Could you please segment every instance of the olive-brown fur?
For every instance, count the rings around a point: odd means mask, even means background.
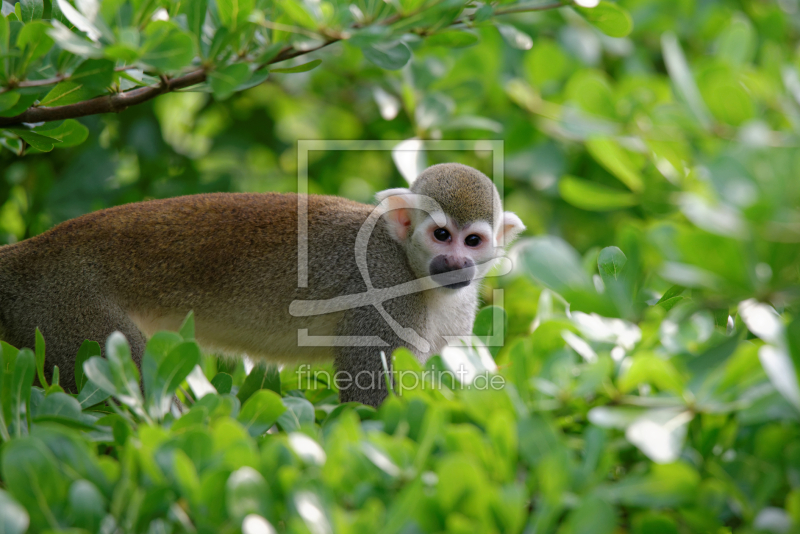
[[[459,225],[478,220],[482,220],[493,223],[499,215],[500,201],[499,195],[493,183],[486,175],[475,169],[465,165],[453,163],[445,163],[432,166],[422,172],[409,189],[414,193],[427,196],[437,201],[445,213],[454,219]]]
[[[354,310],[316,319],[291,317],[287,310],[294,299],[324,299],[365,290],[353,254],[356,233],[374,207],[335,197],[309,196],[309,287],[297,288],[297,196],[292,194],[251,194],[215,193],[135,203],[103,210],[68,221],[34,238],[0,248],[0,338],[18,347],[33,347],[35,327],[40,327],[47,342],[47,373],[58,364],[63,387],[74,391],[73,360],[83,340],[92,339],[102,343],[114,330],[121,330],[130,341],[134,358],[139,364],[146,340],[136,323],[176,328],[191,309],[195,314],[198,342],[215,349],[277,359],[335,357],[340,369],[381,371],[379,348],[370,347],[345,350],[296,347],[297,329],[310,327],[309,335],[377,335],[388,341],[386,352],[402,344],[371,306]],[[371,237],[368,251],[370,274],[375,287],[385,287],[413,279],[402,249],[379,223]],[[425,316],[419,293],[386,302],[387,310],[406,327],[423,328]],[[374,392],[355,391],[342,399],[378,404],[386,392],[379,384]],[[408,313],[413,308],[423,313]]]

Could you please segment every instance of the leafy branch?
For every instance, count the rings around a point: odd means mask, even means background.
[[[55,85],[54,89],[13,116],[0,116],[0,127],[17,127],[113,112],[117,113],[166,93],[183,90],[209,81],[215,97],[225,98],[237,90],[262,83],[268,75],[268,66],[313,52],[337,42],[349,40],[362,48],[367,59],[386,69],[398,69],[410,59],[410,50],[399,38],[405,32],[427,37],[445,28],[490,20],[494,16],[556,9],[565,5],[560,2],[497,9],[487,4],[462,17],[463,4],[445,9],[454,2],[440,2],[415,11],[355,22],[342,31],[334,31],[324,28],[317,34],[319,23],[297,3],[288,2],[282,12],[268,22],[264,13],[255,12],[227,14],[224,0],[220,5],[220,26],[213,38],[205,60],[200,67],[183,73],[169,75],[176,63],[168,58],[182,54],[175,45],[187,45],[190,37],[172,22],[156,21],[145,28],[144,53],[137,60],[147,71],[159,75],[152,78],[141,72],[142,80],[149,77],[153,83],[120,91],[119,84],[107,83],[101,92],[114,91],[110,94],[74,100],[73,92],[80,94],[92,77],[99,77],[98,73],[83,73],[80,63],[69,75],[63,73],[45,79],[21,80],[7,75],[15,67],[20,70],[19,61],[6,61],[5,69],[0,68],[0,115],[8,115],[8,110],[3,114],[3,101],[16,93]],[[28,31],[52,43],[51,35],[57,44],[77,55],[84,51],[86,62],[108,61],[94,58],[99,54],[93,48],[110,32],[98,16],[90,23],[87,16],[65,6],[66,0],[56,0],[53,4],[54,18],[51,29],[44,21],[30,19],[23,28],[31,25],[35,30]],[[259,57],[253,57],[248,49],[259,29],[273,32],[266,38],[273,41]],[[42,56],[42,51],[27,40],[17,38],[21,56]],[[126,72],[137,67],[127,64],[112,67],[110,60],[108,67],[98,70],[111,70],[114,75],[130,80]],[[87,34],[89,42],[59,22],[63,10],[69,22]],[[202,49],[199,22],[207,16],[194,14],[195,44]],[[298,67],[271,70],[275,72],[298,72],[315,67],[318,61]],[[228,48],[213,49],[218,42],[228,40]],[[216,57],[229,58],[229,63],[212,61]],[[126,55],[127,51],[118,52],[112,44],[109,48],[116,54]],[[25,141],[30,143],[30,137],[15,131]],[[191,47],[188,54],[195,58],[195,47]],[[289,35],[285,44],[277,38]],[[155,16],[159,6],[151,6]],[[136,20],[148,20],[140,14]],[[406,28],[397,33],[394,28]],[[314,34],[321,37],[314,42]]]

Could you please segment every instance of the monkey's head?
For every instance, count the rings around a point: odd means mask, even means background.
[[[442,287],[453,290],[468,286],[476,277],[483,277],[508,244],[526,227],[514,213],[502,211],[500,197],[492,181],[482,173],[468,166],[452,163],[435,165],[422,172],[409,189],[401,188],[382,191],[376,195],[378,202],[383,202],[389,211],[384,216],[391,236],[404,246],[411,268],[419,278],[430,276]]]

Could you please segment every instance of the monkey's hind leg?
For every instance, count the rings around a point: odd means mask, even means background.
[[[55,291],[47,295],[50,302],[46,305],[33,299],[19,299],[3,313],[3,340],[18,348],[27,347],[33,349],[35,345],[35,328],[39,328],[45,340],[45,375],[48,381],[52,380],[53,366],[59,366],[59,382],[66,392],[76,393],[75,362],[78,351],[85,340],[91,340],[99,343],[104,357],[106,341],[109,335],[115,331],[120,331],[127,339],[131,349],[131,356],[139,368],[145,345],[145,338],[121,307],[104,299],[69,295],[69,298],[59,298],[59,292]]]

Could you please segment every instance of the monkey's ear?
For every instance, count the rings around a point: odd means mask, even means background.
[[[382,191],[376,194],[376,199],[379,204],[383,202],[388,211],[384,215],[391,233],[395,239],[402,242],[406,239],[412,222],[410,210],[414,208],[414,196],[409,189],[403,188],[396,188]]]
[[[508,246],[516,237],[516,236],[526,228],[519,217],[512,212],[504,212],[501,219],[501,223],[498,232],[497,241],[498,245]]]

